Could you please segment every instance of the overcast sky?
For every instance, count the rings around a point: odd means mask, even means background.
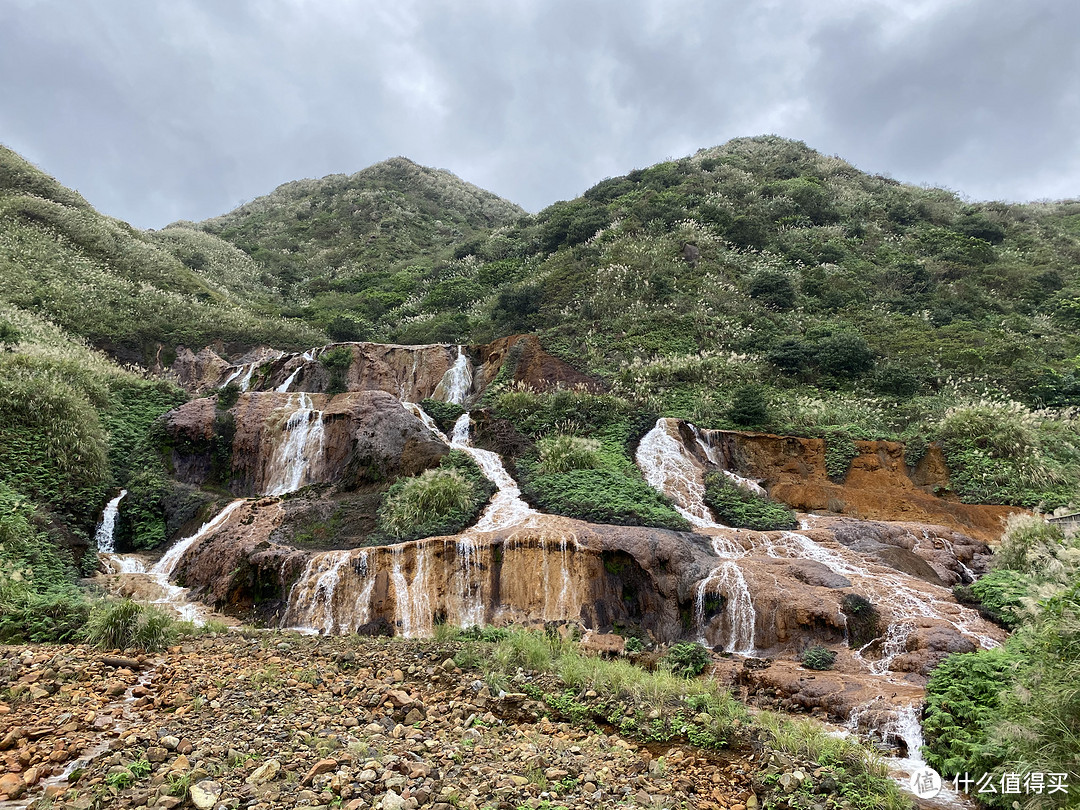
[[[144,228],[220,214],[291,179],[354,172],[394,154],[445,169],[534,211],[580,193],[601,179],[747,135],[778,133],[902,181],[945,186],[974,199],[1026,200],[1080,196],[1080,1],[1057,0],[416,0],[0,0],[0,141],[82,193],[98,209]]]

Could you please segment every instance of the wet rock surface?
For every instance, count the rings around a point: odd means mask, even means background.
[[[615,734],[569,725],[544,715],[544,705],[522,694],[492,695],[478,670],[462,670],[453,662],[453,644],[349,637],[309,637],[274,632],[200,637],[152,657],[139,656],[132,667],[80,646],[5,648],[0,684],[8,692],[0,705],[0,786],[5,809],[47,799],[52,807],[81,810],[93,807],[214,808],[371,807],[417,809],[647,806],[744,809],[753,803],[752,764],[732,753],[705,752],[687,745],[644,746]]]

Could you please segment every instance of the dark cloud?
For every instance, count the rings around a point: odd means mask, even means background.
[[[900,179],[945,185],[977,198],[1027,199],[1077,195],[1080,167],[1074,143],[1080,111],[1078,50],[1070,42],[1080,25],[1080,6],[1058,0],[965,2],[958,0],[812,2],[685,0],[397,0],[393,3],[332,0],[172,0],[160,3],[131,0],[9,0],[0,7],[0,140],[76,188],[103,211],[145,227],[215,215],[291,179],[353,171],[397,153],[453,172],[533,210],[580,193],[597,180],[742,135],[778,133]]]

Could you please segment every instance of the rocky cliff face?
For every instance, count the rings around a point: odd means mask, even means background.
[[[997,643],[1003,633],[951,598],[950,585],[971,581],[988,567],[990,539],[1007,509],[963,505],[934,495],[949,484],[939,455],[932,450],[914,469],[906,465],[901,444],[862,441],[843,481],[829,479],[824,441],[750,433],[701,431],[678,420],[661,420],[643,441],[637,457],[647,481],[673,499],[695,527],[693,532],[599,525],[535,512],[522,499],[497,454],[472,448],[466,435],[447,438],[415,403],[427,397],[472,402],[497,378],[542,390],[554,386],[596,387],[595,383],[543,351],[534,338],[520,335],[480,347],[343,344],[289,356],[265,350],[230,365],[211,352],[181,354],[176,368],[192,391],[234,382],[247,390],[225,411],[213,396],[196,399],[170,413],[166,421],[173,469],[178,480],[193,486],[220,485],[222,458],[236,506],[178,555],[170,575],[206,604],[267,622],[322,631],[428,635],[436,624],[560,623],[605,632],[636,626],[662,643],[688,637],[742,656],[790,660],[812,642],[837,649],[841,669],[871,678],[890,673],[918,685],[942,655]],[[500,490],[476,525],[457,535],[368,548],[380,494],[391,480],[436,466],[452,445],[471,454]],[[707,469],[723,469],[748,487],[760,486],[805,514],[798,531],[753,532],[719,526],[701,499]],[[768,688],[769,678],[797,687],[777,670],[771,676],[737,676]],[[331,374],[347,392],[330,396]],[[330,366],[319,359],[337,349],[337,361]]]
[[[505,381],[523,384],[539,392],[566,386],[600,391],[601,386],[593,379],[545,351],[534,335],[516,335],[478,346],[373,344],[363,342],[334,344],[300,353],[285,354],[263,347],[247,353],[231,363],[207,346],[197,354],[181,346],[170,372],[179,384],[191,393],[208,394],[229,383],[238,384],[242,390],[288,392],[324,393],[331,389],[332,374],[323,361],[328,352],[343,350],[351,355],[337,382],[347,391],[384,391],[404,401],[415,402],[438,395],[439,385],[462,352],[471,359],[474,370],[468,398],[480,395],[506,366]]]
[[[939,447],[931,447],[915,466],[906,465],[904,444],[887,441],[855,441],[857,452],[841,482],[830,479],[826,466],[826,440],[729,431],[699,431],[709,445],[715,449],[725,468],[761,482],[771,496],[802,512],[829,512],[868,520],[913,521],[944,525],[986,541],[998,538],[1008,514],[1021,510],[1011,507],[964,504],[950,494],[948,473]],[[689,438],[687,444],[706,462],[704,450]]]

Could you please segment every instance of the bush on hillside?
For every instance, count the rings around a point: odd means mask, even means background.
[[[762,531],[790,529],[798,525],[794,512],[784,504],[744,489],[723,473],[711,472],[705,475],[705,503],[711,510],[719,522],[726,526]]]
[[[770,422],[770,411],[764,387],[754,384],[739,386],[734,393],[731,406],[728,411],[728,417],[735,426],[742,428],[761,428]]]
[[[42,519],[27,500],[0,482],[0,643],[60,643],[74,641],[81,633],[88,614],[88,602],[76,583],[78,572],[69,553],[59,548],[56,541],[34,525]]]
[[[632,477],[622,472],[611,469],[579,469],[557,474],[539,474],[523,462],[518,467],[522,494],[531,505],[545,512],[577,518],[588,522],[688,530],[690,525],[672,507],[669,500],[652,488],[641,477]]]
[[[483,475],[472,459],[462,452],[454,451],[444,456],[439,467],[427,470],[417,476],[400,478],[387,491],[378,512],[377,531],[374,540],[386,539],[397,542],[459,532],[475,521],[495,490],[495,486]]]
[[[562,434],[546,437],[537,442],[538,461],[537,471],[541,474],[563,473],[573,470],[596,469],[601,463],[599,451],[600,441]]]

